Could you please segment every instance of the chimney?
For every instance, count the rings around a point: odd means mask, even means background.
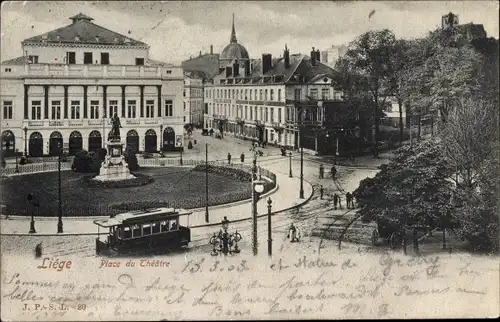
[[[317,62],[321,62],[321,55],[319,49],[316,51],[316,58]]]
[[[286,44],[285,43],[284,57],[284,61],[285,69],[291,68],[290,67],[290,62],[289,51]]]
[[[200,58],[202,55],[202,51],[200,49],[199,56]]]
[[[316,48],[312,47],[312,51],[310,53],[311,64],[312,66],[316,66],[316,54],[315,49]]]
[[[270,54],[262,54],[261,71],[262,74],[264,74],[268,71],[272,69],[272,55]]]
[[[239,64],[237,60],[236,60],[233,65],[233,71],[234,77],[235,77],[239,76],[240,72],[239,68]]]
[[[227,68],[226,66],[226,77],[231,77],[232,75],[232,68],[228,66]]]
[[[210,45],[210,53],[212,56],[213,52],[213,45]]]

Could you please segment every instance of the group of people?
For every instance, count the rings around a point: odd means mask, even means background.
[[[324,179],[324,169],[325,171],[323,164],[320,164],[319,171],[319,177],[320,179]],[[333,180],[335,180],[336,175],[337,171],[337,170],[334,164],[331,169],[330,175],[331,174]]]
[[[347,204],[348,205],[346,205],[348,209],[355,209],[354,196],[351,192],[347,192],[345,196]],[[334,209],[338,209],[337,208],[338,205],[341,210],[342,208],[342,200],[341,196],[336,193],[335,193],[333,198],[334,204]],[[324,194],[324,189],[322,185],[320,187],[320,198],[322,201]]]

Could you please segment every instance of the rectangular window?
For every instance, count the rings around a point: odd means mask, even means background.
[[[144,65],[144,58],[136,58],[135,61],[136,65]]]
[[[263,121],[263,107],[258,108],[261,110],[259,112],[260,120]]]
[[[41,119],[41,101],[32,101],[32,118],[33,120],[37,120]]]
[[[184,88],[183,93],[183,97],[186,97],[186,91]]]
[[[253,109],[254,108],[250,107],[250,118],[248,119],[253,120]]]
[[[265,108],[265,122],[267,123],[269,119],[269,113],[268,108]]]
[[[147,100],[146,103],[146,118],[153,118],[154,116],[154,100]]]
[[[311,89],[310,90],[310,95],[311,99],[318,99],[318,90],[317,88],[313,88]]]
[[[278,89],[278,101],[281,101],[281,89]]]
[[[76,100],[72,100],[71,103],[71,119],[80,119],[80,101]]]
[[[265,89],[265,96],[264,97],[265,101],[268,101],[268,91],[269,90]]]
[[[109,65],[109,53],[101,52],[101,65]]]
[[[205,107],[204,105],[204,113],[207,114],[208,114],[208,103],[204,103]]]
[[[257,108],[255,105],[254,110],[254,120],[257,120]]]
[[[273,123],[274,121],[274,108],[270,108],[270,122]]]
[[[248,114],[248,109],[246,105],[244,109],[245,111],[245,117],[243,118],[247,119],[248,117],[246,116],[248,116],[247,112]]]
[[[90,103],[90,119],[99,119],[99,101],[95,100],[92,100]]]
[[[299,101],[301,100],[301,89],[295,89],[294,94],[294,100]]]
[[[117,114],[118,116],[118,101],[116,100],[110,100],[109,103],[109,116],[110,118],[114,116],[114,114]]]
[[[13,117],[13,101],[3,101],[3,118],[6,119],[12,119]]]
[[[258,97],[258,95],[257,97],[258,93],[257,88],[254,93],[254,100],[257,101]]]
[[[263,91],[261,88],[259,91],[259,100],[262,101],[263,99]]]
[[[322,98],[323,100],[327,100],[329,98],[329,94],[330,90],[329,88],[323,88],[322,91]]]
[[[244,99],[247,100],[248,100],[247,91],[247,89],[245,89],[244,92]]]
[[[92,64],[93,61],[92,52],[84,52],[84,64]]]
[[[76,53],[74,52],[67,52],[66,58],[67,62],[67,64],[76,64]]]
[[[53,120],[56,119],[61,119],[61,101],[59,100],[55,101],[52,101],[51,110],[51,117]]]
[[[38,56],[34,55],[29,55],[28,58],[28,63],[31,64],[29,63],[33,64],[37,64],[38,62]]]
[[[253,96],[252,93],[253,95],[253,91],[251,88],[249,91],[249,100],[252,100]]]
[[[273,101],[274,99],[274,91],[272,88],[270,91],[270,100]]]
[[[136,118],[136,100],[128,100],[127,103],[128,112],[127,117],[130,118]]]
[[[169,117],[173,116],[173,101],[171,100],[165,100],[165,116],[169,116]]]
[[[283,109],[279,108],[278,109],[278,123],[281,123],[282,121],[281,110]]]

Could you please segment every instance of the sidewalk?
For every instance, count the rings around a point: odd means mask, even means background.
[[[272,200],[272,212],[277,213],[288,209],[297,207],[307,202],[311,197],[313,193],[313,189],[311,185],[304,181],[304,193],[305,199],[298,199],[300,180],[297,178],[291,178],[279,172],[275,172],[278,186],[275,191],[267,195],[262,196],[257,205],[259,216],[267,214],[267,200],[270,196]],[[209,223],[205,222],[205,209],[196,209],[189,217],[189,225],[196,230],[198,228],[217,225],[220,225],[222,219],[226,216],[231,222],[240,221],[251,219],[251,212],[252,206],[250,201],[243,203],[241,201],[230,205],[209,207]],[[18,216],[0,220],[0,233],[3,235],[57,235],[57,217],[47,217],[35,219],[36,234],[29,234],[30,222],[30,217],[23,217]],[[107,217],[91,217],[69,218],[63,217],[64,235],[97,235],[97,226],[93,224],[93,220]],[[181,219],[181,225],[188,225],[187,218]],[[103,233],[102,228],[100,233]]]

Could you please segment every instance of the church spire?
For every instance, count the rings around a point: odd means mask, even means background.
[[[234,17],[234,13],[233,13],[232,30],[230,41],[230,43],[237,43],[236,32],[235,33]]]

